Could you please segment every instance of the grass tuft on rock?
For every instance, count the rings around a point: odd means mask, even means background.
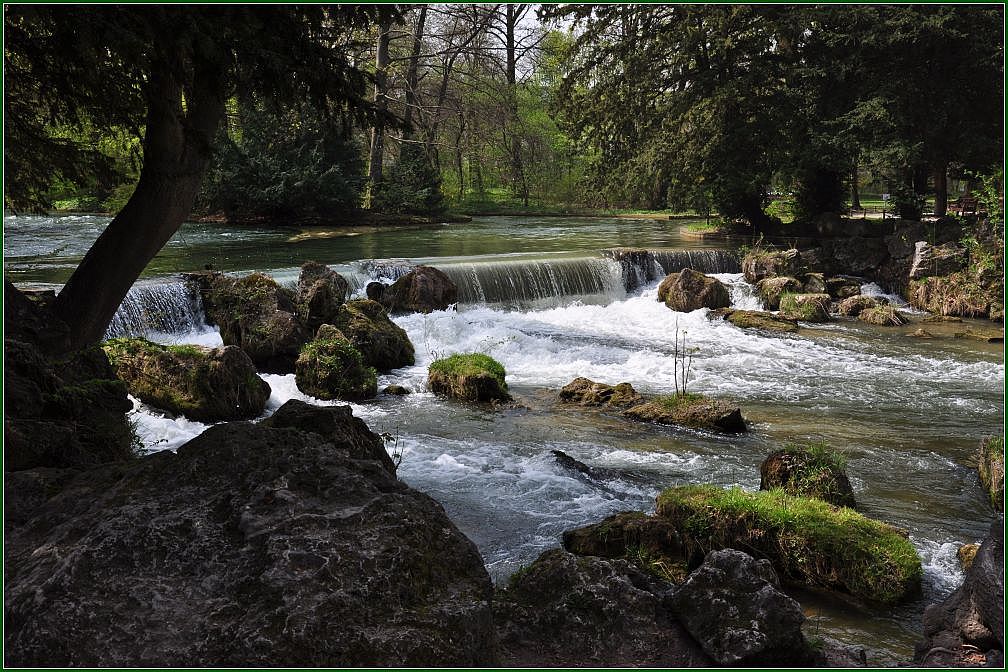
[[[805,444],[786,443],[783,449],[771,453],[760,467],[761,479],[760,490],[771,490],[779,488],[791,495],[816,498],[838,506],[857,507],[850,482],[845,472],[847,460],[844,454],[832,448],[824,441]]]
[[[505,379],[506,374],[503,365],[487,355],[480,353],[460,353],[436,360],[428,368],[428,385],[433,393],[468,401],[484,402],[497,400],[508,401],[510,397]]]
[[[858,319],[869,324],[884,326],[900,326],[906,322],[893,305],[878,305],[864,310],[858,315]]]
[[[723,548],[734,548],[769,559],[782,578],[788,581],[845,592],[865,602],[889,606],[919,594],[922,576],[921,562],[911,542],[894,527],[868,518],[848,508],[833,506],[817,499],[791,496],[780,490],[754,492],[706,485],[676,487],[665,490],[657,497],[657,514],[672,521],[688,550],[702,553]]]
[[[319,337],[305,345],[302,349],[295,366],[295,378],[298,389],[317,398],[327,400],[337,399],[348,401],[358,401],[375,397],[377,393],[377,373],[373,367],[367,366],[360,351],[343,337],[335,337],[331,338]]]

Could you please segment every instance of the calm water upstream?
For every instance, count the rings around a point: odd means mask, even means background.
[[[923,599],[885,614],[860,613],[820,597],[801,595],[811,629],[868,648],[870,665],[909,659],[924,605],[945,596],[962,580],[955,553],[959,545],[982,538],[993,515],[975,475],[975,451],[982,436],[1002,430],[1004,409],[1003,347],[949,338],[922,341],[908,336],[918,325],[883,329],[844,321],[777,337],[746,332],[722,321],[708,322],[704,310],[677,314],[655,300],[660,276],[687,263],[729,282],[736,307],[758,306],[731,256],[715,249],[681,251],[699,245],[679,235],[682,222],[620,219],[480,218],[469,224],[413,229],[254,229],[187,224],[151,264],[113,325],[113,333],[144,333],[162,342],[220,343],[219,333],[203,324],[199,305],[175,279],[174,273],[211,266],[228,271],[264,270],[284,282],[294,280],[298,264],[313,258],[343,271],[359,291],[372,278],[389,281],[420,260],[445,269],[461,288],[459,311],[395,318],[416,345],[417,364],[380,377],[379,387],[397,382],[416,393],[352,406],[373,430],[396,435],[403,452],[401,479],[438,499],[458,526],[478,544],[491,574],[498,581],[558,543],[560,532],[624,509],[653,510],[655,494],[671,484],[712,483],[758,489],[761,459],[787,440],[823,439],[848,454],[850,476],[863,513],[907,529],[926,567]],[[554,404],[556,390],[579,375],[610,383],[629,381],[641,391],[671,393],[675,321],[697,351],[689,389],[737,401],[753,429],[742,437],[629,423],[607,413],[574,411]],[[62,283],[108,220],[95,217],[5,217],[5,274],[17,283]],[[527,408],[495,413],[437,399],[425,390],[426,368],[438,354],[484,351],[504,363],[512,392]],[[138,403],[133,415],[150,450],[174,449],[206,428],[202,424],[168,417]],[[559,449],[591,465],[618,469],[624,476],[602,484],[582,481],[556,466],[550,451]],[[629,268],[601,252],[616,245],[658,249],[658,269]],[[293,376],[264,375],[273,390],[268,413],[290,398],[310,399],[296,390]]]

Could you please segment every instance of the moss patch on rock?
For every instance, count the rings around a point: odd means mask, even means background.
[[[130,393],[149,405],[201,422],[216,422],[254,418],[262,413],[271,392],[269,385],[258,376],[252,360],[238,347],[209,348],[192,345],[162,345],[139,338],[121,338],[105,341],[103,347],[119,378],[126,383]]]
[[[941,315],[952,316],[982,318],[990,317],[992,311],[1003,316],[1003,282],[985,285],[965,270],[944,276],[928,277],[910,281],[907,291],[907,298],[913,307]]]
[[[811,442],[805,445],[787,443],[784,448],[770,454],[760,467],[761,479],[760,490],[781,489],[790,495],[816,498],[838,506],[857,507],[850,482],[846,474],[846,459],[840,452],[830,449],[825,442]]]
[[[899,326],[905,323],[904,317],[890,304],[885,305],[878,305],[864,310],[858,314],[858,319],[863,322],[870,324],[882,326]]]
[[[884,303],[873,297],[862,295],[847,298],[839,302],[836,308],[836,312],[841,315],[851,317],[856,317],[866,310],[882,305]]]
[[[657,398],[648,402],[633,406],[623,412],[624,416],[634,420],[702,429],[709,429],[733,433],[747,432],[746,424],[739,408],[721,400],[711,399],[699,394],[688,393],[670,395]]]
[[[682,486],[664,490],[657,498],[657,514],[672,521],[686,547],[703,553],[721,548],[735,548],[769,560],[784,580],[844,592],[870,604],[892,605],[920,594],[922,575],[921,561],[910,541],[894,527],[868,518],[846,507],[836,507],[817,499],[791,496],[780,490],[749,492],[737,488],[725,489],[715,486]]]
[[[832,300],[828,294],[784,294],[781,298],[779,316],[786,319],[817,323],[829,321],[829,308]]]
[[[344,334],[353,346],[361,352],[366,363],[380,372],[387,372],[393,369],[415,364],[414,347],[405,331],[391,321],[384,307],[378,302],[366,299],[350,301],[340,306],[332,324]]]
[[[988,494],[994,509],[1004,511],[1004,436],[988,436],[981,441],[978,459],[978,470],[981,483]]]
[[[777,276],[766,278],[758,282],[755,287],[756,293],[762,301],[765,307],[769,310],[775,310],[779,309],[781,296],[788,293],[800,293],[803,289],[802,283],[795,278],[788,276]]]
[[[296,385],[300,391],[320,399],[333,400],[358,401],[375,397],[377,393],[377,378],[375,369],[366,365],[361,354],[341,333],[329,325],[322,325],[316,338],[303,347],[295,366]]]
[[[686,564],[682,545],[675,527],[666,519],[634,511],[616,513],[599,522],[564,532],[562,536],[562,545],[568,551],[576,555],[627,559],[644,571],[664,580],[678,584],[686,574]]]
[[[749,329],[755,329],[774,332],[790,333],[797,332],[799,328],[796,321],[782,318],[769,312],[740,310],[735,310],[727,313],[724,318],[730,323],[740,328]]]
[[[461,353],[431,362],[428,373],[428,385],[431,391],[438,395],[473,402],[510,401],[511,397],[505,380],[506,374],[504,367],[494,359],[482,353]]]

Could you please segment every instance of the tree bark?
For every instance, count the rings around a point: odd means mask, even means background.
[[[517,97],[517,48],[515,36],[515,30],[518,21],[527,9],[527,5],[513,5],[509,4],[504,6],[505,14],[505,39],[507,94],[507,112],[510,118],[511,130],[510,134],[511,163],[513,192],[521,197],[524,206],[528,208],[529,192],[522,159],[521,146],[518,130],[520,124]]]
[[[861,210],[861,205],[859,195],[859,171],[857,161],[853,165],[851,172],[851,206],[852,210]]]
[[[414,33],[414,39],[409,61],[406,80],[405,103],[404,121],[405,121],[404,139],[410,141],[413,137],[413,118],[414,110],[417,106],[417,94],[419,64],[424,32],[427,9],[427,5],[423,4],[420,8]]]
[[[372,187],[382,180],[382,164],[384,152],[384,124],[381,120],[387,107],[387,70],[390,62],[389,53],[390,23],[386,21],[380,25],[376,51],[376,65],[374,99],[375,106],[379,112],[378,119],[372,129],[368,172]]]
[[[934,168],[934,172],[933,176],[935,189],[935,198],[934,215],[938,217],[943,217],[947,214],[948,198],[947,164],[940,164]]]
[[[74,350],[100,341],[119,306],[133,284],[150,261],[178,229],[191,210],[211,155],[213,138],[225,116],[225,90],[220,81],[222,72],[207,65],[196,70],[192,87],[185,88],[185,111],[183,107],[183,86],[172,73],[178,71],[165,64],[152,72],[148,85],[148,108],[143,146],[143,165],[135,191],[124,207],[100,235],[58,295],[53,306],[54,315],[69,324],[70,334],[67,350]]]

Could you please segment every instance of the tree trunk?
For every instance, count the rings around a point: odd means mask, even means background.
[[[413,118],[414,110],[417,106],[417,94],[419,62],[424,32],[426,15],[428,6],[424,3],[420,8],[414,33],[414,39],[409,61],[406,80],[405,103],[405,111],[404,116],[405,128],[403,137],[406,141],[413,139]]]
[[[384,125],[382,121],[383,113],[387,107],[387,69],[389,65],[389,49],[390,23],[386,22],[380,25],[380,33],[377,40],[374,103],[380,114],[372,130],[368,172],[372,187],[382,180],[382,164],[384,152]]]
[[[512,187],[513,192],[521,197],[524,206],[528,208],[528,188],[521,153],[521,144],[518,131],[519,119],[517,96],[517,75],[516,70],[517,60],[515,30],[518,21],[526,9],[525,5],[509,5],[504,6],[505,12],[505,37],[507,94],[507,111],[510,123]]]
[[[219,81],[221,73],[207,69],[194,75],[194,84],[186,93],[187,110],[183,111],[183,88],[167,65],[153,72],[148,85],[148,109],[143,146],[144,160],[137,186],[127,203],[94,243],[56,298],[52,312],[71,327],[67,350],[74,350],[100,341],[120,304],[145,267],[178,229],[191,210],[211,155],[212,141],[225,116],[224,90]]]
[[[947,214],[948,198],[947,164],[942,164],[935,167],[933,176],[935,189],[935,198],[934,215],[938,217],[943,217]]]
[[[855,162],[852,168],[851,175],[851,206],[852,210],[861,210],[861,205],[859,195],[859,171],[858,164]]]

